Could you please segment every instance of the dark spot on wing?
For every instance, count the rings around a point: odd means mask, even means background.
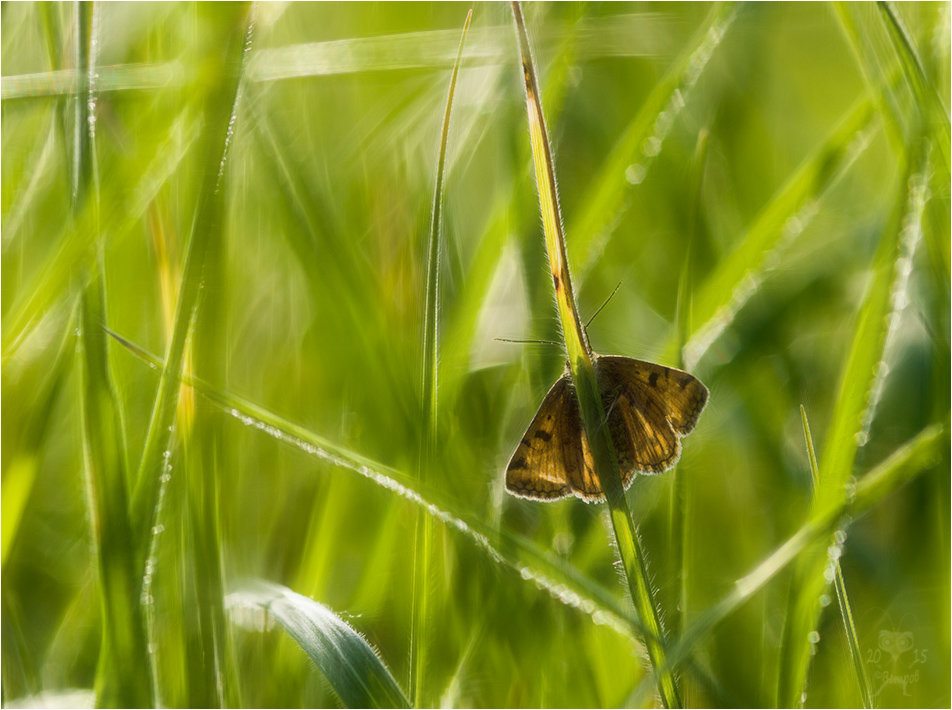
[[[659,378],[659,373],[655,371],[650,374],[649,379],[649,384],[652,388],[657,386],[657,382]]]
[[[524,457],[519,457],[511,462],[508,468],[511,470],[522,469],[526,469],[526,461]]]
[[[687,385],[691,382],[693,378],[689,375],[685,375],[679,379],[679,386],[681,390],[685,389]]]
[[[551,440],[552,436],[550,433],[540,429],[534,433],[534,437],[541,439],[546,442]]]

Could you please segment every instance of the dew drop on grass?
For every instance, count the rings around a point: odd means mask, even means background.
[[[831,602],[831,597],[825,593],[820,596],[819,600],[821,607],[825,608],[829,606]]]
[[[842,546],[847,541],[847,535],[846,531],[842,529],[838,529],[834,534],[834,539],[837,544]]]
[[[642,182],[646,174],[645,167],[640,164],[636,163],[629,165],[625,172],[626,180],[632,185],[637,185]]]

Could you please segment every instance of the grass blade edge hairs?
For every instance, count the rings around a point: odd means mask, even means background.
[[[227,595],[229,608],[256,606],[267,610],[319,668],[345,706],[353,708],[409,708],[410,703],[385,664],[364,637],[338,615],[322,604],[280,585],[255,579]]]

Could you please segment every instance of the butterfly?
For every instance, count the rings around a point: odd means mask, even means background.
[[[615,448],[623,485],[627,489],[636,473],[659,473],[669,469],[677,462],[681,452],[680,438],[693,430],[708,399],[708,390],[697,378],[686,372],[649,362],[618,356],[598,356],[593,353],[594,369],[608,428]],[[605,497],[595,471],[593,458],[581,418],[573,381],[567,371],[551,388],[508,463],[506,474],[506,490],[515,496],[548,501],[574,495],[588,502],[604,501]]]

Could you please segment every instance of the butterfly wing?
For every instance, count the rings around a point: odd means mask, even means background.
[[[596,360],[596,374],[611,435],[617,452],[624,485],[629,485],[635,471],[646,473],[659,473],[673,467],[681,452],[680,438],[692,431],[707,400],[708,390],[698,379],[686,372],[652,363],[623,357],[605,356]]]
[[[570,376],[564,375],[550,389],[507,466],[506,477],[506,488],[512,494],[526,498],[552,500],[572,495],[575,481],[581,479],[585,470],[593,471],[590,452],[586,458],[582,440],[582,426],[575,392]]]

